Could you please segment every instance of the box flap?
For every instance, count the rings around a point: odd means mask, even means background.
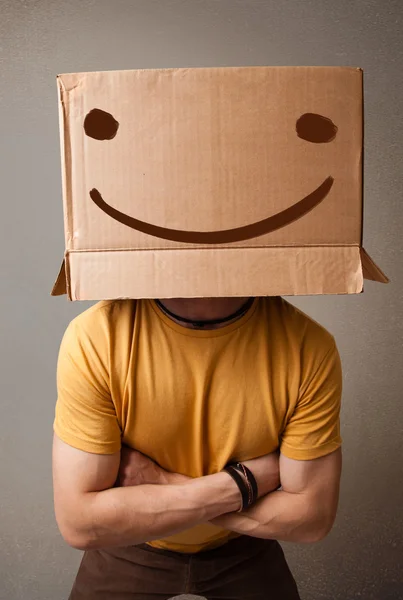
[[[389,283],[389,279],[375,263],[363,248],[360,249],[361,256],[363,275],[364,279],[370,280],[382,283]]]
[[[54,285],[51,292],[51,296],[58,296],[63,295],[67,293],[67,284],[66,271],[65,260],[63,260],[58,276]]]
[[[359,246],[333,246],[311,247],[245,248],[240,252],[238,248],[190,249],[166,249],[143,251],[119,251],[69,252],[67,256],[71,283],[70,300],[87,300],[129,298],[144,298],[258,296],[333,294],[353,294],[362,292],[363,280]]]

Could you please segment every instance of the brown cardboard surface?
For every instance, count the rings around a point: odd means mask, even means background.
[[[128,297],[146,297],[356,293],[361,292],[365,253],[360,252],[362,235],[362,191],[363,85],[361,69],[342,67],[244,67],[238,68],[141,70],[73,74],[58,76],[59,89],[66,255],[66,282],[70,299],[98,299]],[[365,261],[364,276],[385,280],[369,258]],[[59,282],[52,293],[64,291]]]
[[[202,252],[196,249],[133,252],[127,251],[98,252],[93,254],[86,252],[69,253],[69,265],[72,281],[71,300],[83,299],[87,300],[129,297],[136,298],[141,293],[142,298],[171,297],[247,296],[253,283],[254,296],[276,295],[313,294],[327,294],[360,293],[363,282],[359,248],[354,246],[337,247],[265,248],[247,248],[240,252],[236,249],[208,249]],[[154,277],[148,276],[151,272],[155,273]]]

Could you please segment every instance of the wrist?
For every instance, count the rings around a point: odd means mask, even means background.
[[[228,501],[228,505],[224,512],[225,513],[238,511],[242,508],[243,504],[242,494],[237,484],[231,476],[226,471],[222,471],[212,475],[218,480],[219,476],[225,488],[226,493],[222,496]]]
[[[254,475],[258,483],[259,495],[258,497],[260,498],[276,490],[280,485],[279,458],[279,452],[274,452],[258,458],[243,461],[244,465],[250,469]]]
[[[237,485],[228,473],[224,472],[220,472],[209,475],[189,480],[184,487],[193,488],[199,499],[204,507],[206,520],[210,520],[227,513],[238,511],[242,503],[241,495]]]

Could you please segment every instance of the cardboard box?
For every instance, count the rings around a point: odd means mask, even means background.
[[[69,74],[58,76],[66,249],[64,262],[52,295],[67,293],[70,300],[91,300],[121,298],[247,296],[359,293],[363,288],[363,277],[386,283],[387,279],[362,248],[363,78],[361,69],[342,67],[244,67],[118,71]]]

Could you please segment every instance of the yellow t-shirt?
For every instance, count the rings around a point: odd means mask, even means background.
[[[58,393],[54,431],[64,442],[83,451],[105,454],[119,451],[122,442],[140,451],[169,471],[198,477],[220,471],[229,460],[250,460],[278,449],[289,458],[300,460],[315,459],[336,450],[341,444],[339,421],[341,393],[341,366],[334,339],[325,329],[280,297],[256,298],[251,309],[236,322],[216,330],[196,330],[188,329],[170,320],[152,300],[121,300],[100,302],[74,319],[67,329],[61,345],[57,373]],[[206,523],[165,539],[151,542],[153,546],[180,552],[195,552],[220,545],[238,535]]]

